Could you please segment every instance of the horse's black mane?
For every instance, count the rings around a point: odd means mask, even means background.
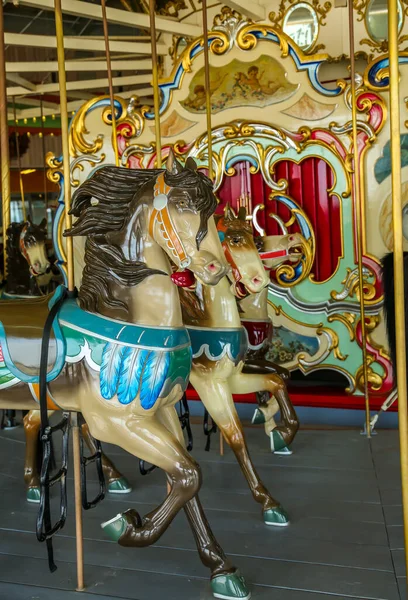
[[[110,288],[110,282],[115,279],[123,285],[132,286],[142,282],[148,276],[158,274],[166,275],[161,271],[150,269],[142,261],[127,261],[121,248],[108,243],[108,235],[121,230],[130,218],[130,204],[135,203],[133,213],[143,204],[145,187],[152,185],[163,170],[128,169],[110,166],[106,166],[96,171],[74,194],[71,214],[78,218],[72,227],[64,236],[88,236],[85,248],[85,264],[79,297],[80,308],[93,312],[103,312],[103,307],[115,310],[118,318],[126,320],[128,313],[128,307],[126,303],[115,298]],[[199,192],[194,198],[194,209],[200,213],[200,227],[196,237],[197,248],[207,233],[209,217],[214,213],[217,203],[212,190],[212,182],[203,174],[187,167],[174,174],[164,170],[165,183],[173,188],[194,188]],[[140,222],[135,233],[136,238],[142,235],[143,228]]]

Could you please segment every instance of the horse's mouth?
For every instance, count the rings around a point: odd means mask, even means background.
[[[237,281],[234,285],[234,293],[236,297],[242,299],[248,296],[250,292],[249,292],[247,288],[241,281]]]

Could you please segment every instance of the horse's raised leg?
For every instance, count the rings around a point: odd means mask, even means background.
[[[128,481],[116,468],[112,461],[102,452],[102,467],[107,485],[107,489],[109,493],[123,494],[130,493],[132,490],[131,486]],[[82,433],[85,443],[92,454],[95,454],[97,450],[94,440],[90,434],[88,425],[83,422],[82,429]]]
[[[40,503],[40,481],[38,467],[39,436],[41,425],[41,416],[39,410],[30,410],[25,416],[23,420],[26,443],[24,473],[24,478],[27,496],[27,501],[33,503]],[[53,414],[50,410],[49,415]]]
[[[210,379],[199,375],[193,371],[190,377],[191,383],[195,388],[208,412],[216,423],[235,455],[246,479],[255,500],[262,505],[264,520],[267,525],[285,526],[289,524],[289,519],[285,511],[275,499],[270,494],[261,480],[253,464],[248,451],[242,426],[234,404],[231,390],[228,382],[221,379]]]
[[[244,581],[235,568],[231,564],[215,537],[208,522],[197,494],[184,507],[185,512],[193,532],[200,558],[204,565],[211,570],[212,588],[214,593],[218,593],[219,597],[248,598],[248,591]],[[159,410],[157,414],[159,419],[173,434],[179,441],[182,446],[185,443],[177,412],[174,407],[166,407]],[[236,593],[230,595],[234,585]]]
[[[240,373],[232,376],[230,380],[232,393],[238,393],[242,394],[251,393],[261,390],[265,390],[275,397],[279,405],[282,419],[282,423],[274,427],[275,422],[265,422],[266,430],[270,435],[272,450],[277,451],[289,446],[293,440],[299,428],[299,423],[297,415],[288,395],[286,384],[280,376],[275,374],[248,374]]]

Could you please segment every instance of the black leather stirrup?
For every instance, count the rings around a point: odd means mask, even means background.
[[[68,290],[64,287],[61,295],[49,312],[44,327],[42,339],[39,378],[39,387],[41,422],[42,462],[40,478],[41,491],[40,496],[40,505],[36,527],[37,539],[41,542],[46,541],[50,572],[54,572],[57,568],[54,562],[52,542],[52,536],[64,526],[66,518],[67,504],[66,479],[68,460],[69,415],[65,412],[62,419],[56,426],[50,426],[48,418],[47,395],[47,372],[49,344],[53,323],[68,294]],[[63,434],[62,455],[62,466],[51,479],[49,474],[52,449],[51,436],[56,430],[61,430]],[[60,518],[53,527],[51,524],[50,497],[50,489],[56,482],[60,482]]]
[[[82,506],[85,511],[95,507],[105,498],[106,490],[105,478],[104,477],[102,465],[102,449],[100,441],[93,438],[89,431],[88,434],[92,440],[96,448],[96,452],[90,456],[85,456],[84,451],[84,443],[82,429],[82,425],[84,421],[82,415],[79,416],[79,426],[81,445],[80,444],[81,452],[81,480],[82,502]],[[86,469],[88,465],[95,462],[98,477],[99,487],[99,492],[93,500],[88,501],[87,488]]]
[[[217,425],[210,416],[207,410],[205,409],[204,415],[203,426],[204,433],[207,437],[207,443],[206,441],[205,451],[210,451],[211,443],[211,436],[217,432]],[[211,418],[211,427],[209,427],[209,419]]]

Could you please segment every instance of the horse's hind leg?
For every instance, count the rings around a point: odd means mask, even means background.
[[[106,482],[107,482],[107,489],[109,493],[123,494],[130,493],[132,489],[128,481],[116,468],[112,461],[102,452],[102,466]],[[95,454],[97,450],[94,440],[90,434],[88,425],[83,422],[82,429],[82,433],[85,443],[92,454]]]
[[[225,380],[208,378],[198,375],[193,370],[190,377],[191,382],[198,393],[204,405],[219,428],[235,455],[249,486],[254,499],[262,505],[264,521],[268,525],[285,526],[289,524],[289,519],[285,511],[271,495],[261,480],[254,466],[248,451],[242,426],[234,404],[229,382]]]
[[[26,489],[28,502],[36,503],[40,503],[40,481],[38,468],[39,448],[39,436],[41,425],[41,416],[39,410],[30,410],[25,416],[23,420],[26,443],[25,461],[24,470],[24,478]],[[47,414],[51,415],[52,411]]]
[[[234,595],[230,597],[248,597],[248,592],[244,581],[235,568],[231,564],[215,537],[208,522],[197,494],[184,507],[185,512],[193,532],[200,558],[203,564],[211,570],[211,575],[213,592],[226,597],[228,592],[227,588],[231,588],[233,582],[236,588],[235,592],[242,595]],[[185,441],[176,410],[174,407],[166,407],[159,410],[157,415],[160,420],[173,434],[179,441],[184,446]]]

